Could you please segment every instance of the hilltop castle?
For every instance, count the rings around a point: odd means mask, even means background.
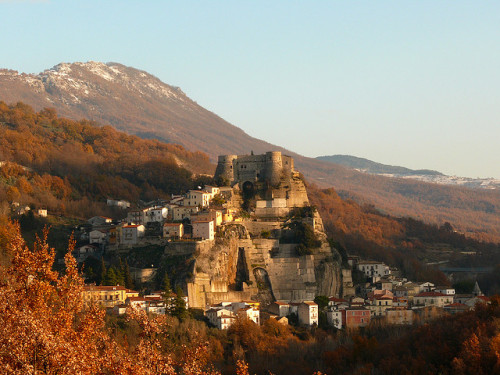
[[[239,184],[242,186],[247,182],[253,184],[257,182],[266,182],[273,186],[277,185],[283,177],[291,177],[294,170],[294,166],[292,157],[285,155],[278,151],[274,151],[259,155],[219,155],[217,168],[215,173],[215,177],[222,177],[228,180],[232,185]]]

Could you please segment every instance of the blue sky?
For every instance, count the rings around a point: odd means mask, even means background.
[[[349,154],[388,164],[434,169],[450,174],[472,177],[500,177],[500,13],[500,1],[173,1],[71,1],[28,1],[0,0],[0,30],[3,36],[0,51],[0,67],[36,74],[61,62],[90,61],[117,62],[148,71],[167,83],[181,87],[192,99],[254,136],[308,156]]]

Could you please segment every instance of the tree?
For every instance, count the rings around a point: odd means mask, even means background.
[[[114,268],[113,266],[109,267],[104,278],[102,282],[102,285],[109,286],[113,286],[118,284],[118,280],[117,275]]]
[[[106,269],[104,261],[104,260],[101,256],[100,271],[99,280],[99,285],[104,285],[103,283],[106,277]]]
[[[81,295],[84,287],[83,280],[78,272],[77,263],[71,254],[75,243],[71,238],[65,258],[66,272],[61,275],[53,269],[55,252],[47,243],[48,230],[44,231],[42,239],[38,238],[32,250],[28,248],[21,236],[19,225],[15,224],[6,246],[13,261],[8,267],[0,265],[0,366],[2,374],[59,374],[63,375],[78,374],[86,375],[97,374],[132,374],[145,375],[162,374],[221,375],[210,366],[207,346],[202,344],[180,351],[179,360],[174,361],[171,352],[164,347],[161,340],[165,338],[170,323],[165,315],[149,318],[143,310],[132,311],[127,318],[138,326],[138,343],[133,347],[123,346],[110,336],[110,331],[105,326],[105,310],[92,303],[84,306]]]
[[[163,297],[165,305],[166,313],[171,314],[171,313],[173,309],[174,305],[172,297],[172,292],[170,279],[166,271],[165,273],[163,283]]]
[[[135,287],[134,282],[131,275],[130,270],[128,263],[129,262],[125,262],[124,271],[124,284],[127,289],[134,289]]]
[[[171,315],[176,317],[181,320],[182,320],[188,317],[188,312],[186,308],[186,304],[184,299],[183,298],[183,294],[182,290],[180,286],[178,286],[176,290],[176,295],[173,302],[173,306],[171,311]]]
[[[314,298],[314,302],[318,304],[318,308],[321,310],[322,310],[328,306],[329,302],[329,300],[327,296],[325,296],[319,295],[321,296],[317,296]]]

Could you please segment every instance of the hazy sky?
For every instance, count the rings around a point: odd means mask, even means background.
[[[120,0],[90,1],[30,1],[0,0],[0,67],[36,74],[61,62],[90,61],[117,62],[148,71],[167,83],[178,86],[195,101],[254,136],[308,156],[349,154],[388,164],[434,169],[450,174],[473,177],[500,177],[500,1],[255,1],[132,1]]]

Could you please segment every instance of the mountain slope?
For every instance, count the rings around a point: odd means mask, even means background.
[[[371,161],[367,159],[346,155],[333,155],[331,156],[325,156],[317,157],[316,159],[333,163],[344,166],[348,168],[357,170],[361,172],[392,177],[412,179],[427,182],[446,185],[457,185],[475,189],[477,188],[486,189],[493,189],[500,190],[500,179],[488,178],[475,178],[452,176],[448,176],[436,171],[424,169],[418,170],[414,170],[403,167],[387,165]]]
[[[246,154],[253,150],[256,154],[271,150],[280,150],[294,157],[297,169],[303,173],[307,179],[323,187],[333,186],[339,194],[362,203],[369,203],[396,216],[410,216],[437,224],[449,221],[459,230],[474,237],[500,240],[500,191],[482,191],[452,186],[442,186],[416,181],[365,174],[333,163],[304,157],[252,137],[191,100],[178,88],[166,84],[148,73],[115,63],[86,63],[60,64],[37,75],[23,74],[8,70],[0,70],[0,100],[10,103],[22,100],[38,109],[45,107],[55,107],[60,115],[74,119],[87,118],[145,138],[155,138],[168,142],[181,144],[188,149],[204,151],[215,161],[218,154]]]
[[[20,74],[11,70],[0,70],[0,99],[8,103],[22,101],[31,105],[37,110],[47,107],[55,107],[60,115],[74,119],[86,118],[104,124],[109,124],[120,130],[146,138],[154,138],[170,143],[181,144],[189,149],[201,151],[210,155],[213,160],[220,154],[230,153],[241,154],[249,153],[252,149],[256,152],[265,152],[274,146],[251,137],[238,128],[228,123],[213,113],[205,109],[186,96],[179,88],[165,84],[155,77],[145,72],[116,63],[107,63],[88,62],[86,63],[60,64],[37,75],[29,74]]]
[[[387,165],[375,162],[370,160],[349,155],[333,155],[331,156],[322,156],[315,158],[317,159],[342,165],[346,167],[355,169],[374,174],[387,174],[410,175],[443,175],[440,172],[431,170],[414,170],[404,167]]]

